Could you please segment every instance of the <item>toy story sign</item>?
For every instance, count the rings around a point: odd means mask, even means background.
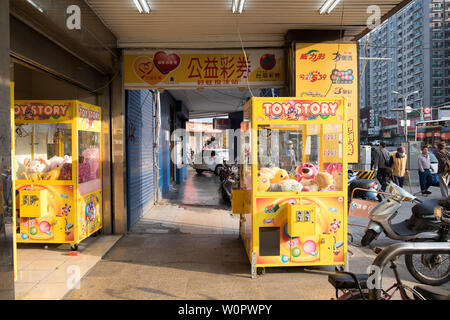
[[[72,102],[62,101],[16,101],[14,105],[14,112],[16,120],[58,120],[63,121],[72,119]]]
[[[335,120],[343,120],[343,109],[344,100],[335,98],[321,98],[307,99],[283,97],[279,97],[260,102],[260,107],[257,108],[257,122],[280,120],[295,121],[299,121],[321,119],[332,119],[329,117],[335,117]]]
[[[296,96],[337,97],[347,97],[347,116],[348,142],[347,153],[349,162],[358,163],[358,141],[359,137],[358,126],[358,56],[356,43],[296,43]]]
[[[79,128],[82,130],[91,131],[101,131],[101,124],[100,120],[101,116],[101,108],[80,102],[77,102],[77,111],[78,117],[77,119]]]
[[[194,88],[201,87],[237,87],[245,85],[264,87],[279,87],[285,85],[284,62],[284,52],[280,49],[250,49],[245,56],[241,50],[183,50],[135,51],[131,50],[125,51],[124,62],[124,80],[126,88],[188,87]]]

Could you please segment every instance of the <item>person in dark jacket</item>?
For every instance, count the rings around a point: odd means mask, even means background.
[[[446,172],[447,163],[450,162],[450,154],[446,149],[446,143],[444,142],[440,142],[437,146],[438,152],[436,153],[436,157],[438,160],[438,175],[441,192],[442,196],[446,198],[449,196],[448,187],[448,186],[450,182],[450,176],[449,172]]]
[[[381,185],[381,191],[385,191],[387,187],[387,181],[388,173],[389,175],[388,169],[390,169],[390,161],[391,155],[389,151],[385,148],[386,146],[384,142],[380,142],[379,148],[376,152],[374,162],[374,169],[377,173],[376,172],[376,177],[379,181]]]

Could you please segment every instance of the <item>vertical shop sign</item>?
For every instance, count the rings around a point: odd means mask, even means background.
[[[352,163],[358,163],[358,146],[359,142],[358,121],[358,62],[357,47],[356,43],[296,43],[296,97],[312,96],[321,97],[343,97],[347,98],[348,145],[347,147],[348,161]]]

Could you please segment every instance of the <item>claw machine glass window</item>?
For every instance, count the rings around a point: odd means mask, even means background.
[[[288,125],[258,125],[258,169],[260,180],[260,192],[280,192],[288,190],[297,192],[304,191],[342,191],[342,152],[343,148],[342,131],[342,125],[336,124],[302,124]],[[265,185],[264,180],[268,181]]]
[[[78,149],[79,160],[78,158],[79,168],[78,172],[79,192],[80,195],[84,195],[102,188],[101,187],[100,174],[99,149],[99,132],[81,131],[78,132],[78,140],[79,144]]]
[[[16,180],[71,180],[72,176],[71,172],[72,168],[72,128],[71,124],[61,123],[30,123],[26,124],[15,124],[15,156]]]

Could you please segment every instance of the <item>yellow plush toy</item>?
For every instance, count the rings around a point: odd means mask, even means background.
[[[259,172],[257,176],[257,191],[260,192],[265,192],[268,190],[269,190],[271,184],[270,179],[268,175],[262,172]]]
[[[260,173],[262,173],[270,177],[268,178],[271,179],[274,177],[274,176],[276,172],[279,168],[262,168],[260,171]]]
[[[270,183],[273,184],[278,184],[285,180],[289,179],[289,176],[287,171],[283,169],[278,169],[274,175],[273,178],[270,179]]]
[[[44,174],[43,179],[46,180],[58,180],[60,176],[61,171],[61,167],[57,167]]]

